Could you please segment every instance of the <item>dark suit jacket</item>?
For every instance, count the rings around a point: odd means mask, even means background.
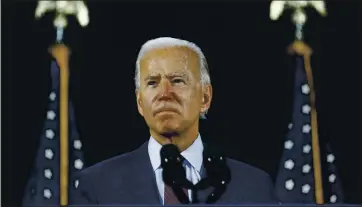
[[[148,149],[148,141],[135,151],[112,158],[97,164],[82,171],[78,188],[70,195],[70,204],[136,204],[161,205],[161,202],[157,186],[154,172],[149,158]],[[272,180],[265,172],[241,162],[230,159],[227,159],[232,175],[232,179],[225,193],[217,203],[220,204],[270,203],[274,204],[278,203],[274,195]],[[207,196],[214,190],[211,188],[200,192],[198,196],[200,201],[205,201]]]

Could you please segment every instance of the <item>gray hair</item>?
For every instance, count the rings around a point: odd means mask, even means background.
[[[143,44],[139,52],[136,63],[135,80],[136,91],[137,90],[139,90],[140,86],[140,62],[144,55],[151,50],[172,47],[186,47],[196,52],[199,57],[200,63],[200,80],[203,87],[207,84],[211,84],[211,81],[209,73],[208,65],[205,57],[203,53],[199,47],[195,44],[191,42],[185,40],[169,37],[159,37],[161,38],[152,39]],[[206,117],[207,111],[205,112],[200,114],[200,118],[202,119],[206,119]]]

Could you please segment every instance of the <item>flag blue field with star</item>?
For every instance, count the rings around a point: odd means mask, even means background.
[[[60,70],[56,62],[52,60],[51,67],[51,71],[52,89],[49,95],[49,102],[42,133],[38,150],[34,163],[35,165],[26,187],[23,202],[23,206],[56,205],[60,205],[60,147],[59,124],[59,98],[58,98],[60,83],[59,76]],[[74,110],[71,102],[69,100],[69,182],[69,188],[68,192],[77,187],[79,183],[76,176],[77,172],[84,168],[82,149],[82,145],[76,126]],[[69,202],[71,201],[71,197],[69,197]]]
[[[292,121],[288,127],[289,130],[286,135],[284,145],[284,149],[275,185],[276,195],[282,203],[316,203],[315,194],[315,186],[312,147],[311,108],[309,95],[311,88],[309,87],[305,70],[303,57],[296,56],[296,67],[294,85],[293,91],[294,99],[292,115]],[[328,142],[320,142],[320,156],[321,160],[324,198],[324,203],[343,203],[343,194],[341,185],[341,181],[338,176],[335,161],[335,157]]]

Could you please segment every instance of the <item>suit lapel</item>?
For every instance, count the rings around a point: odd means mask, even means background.
[[[134,163],[129,171],[129,175],[127,177],[124,182],[125,182],[133,199],[132,203],[139,204],[146,204],[155,205],[160,204],[160,199],[158,190],[156,182],[156,178],[149,158],[148,151],[148,142],[146,142],[138,149],[134,153],[134,159],[131,159]]]
[[[205,202],[207,198],[211,193],[213,189],[214,188],[209,187],[203,190],[198,190],[197,196],[199,201],[200,201],[201,204],[205,204]],[[206,177],[207,177],[206,169],[202,166],[201,170],[200,174],[201,172],[201,179],[205,178]]]

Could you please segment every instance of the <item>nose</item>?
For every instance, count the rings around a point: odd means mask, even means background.
[[[159,95],[160,93],[160,98],[163,99],[170,99],[172,96],[173,91],[171,83],[167,79],[163,79],[160,84],[160,91]]]

